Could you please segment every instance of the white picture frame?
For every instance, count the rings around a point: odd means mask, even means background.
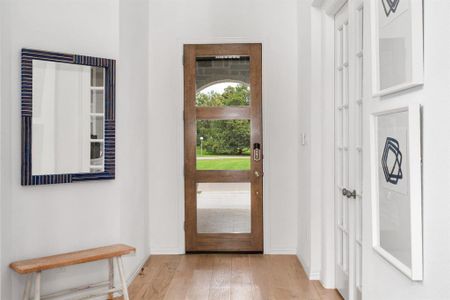
[[[422,212],[421,122],[421,108],[419,104],[412,104],[374,112],[370,115],[371,137],[371,164],[372,218],[372,238],[373,248],[378,254],[412,280],[417,281],[423,280]]]
[[[376,0],[372,2],[372,45],[373,97],[380,97],[423,85],[424,62],[423,23],[423,0]]]

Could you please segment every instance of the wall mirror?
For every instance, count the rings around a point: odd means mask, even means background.
[[[115,178],[115,60],[27,49],[22,49],[22,172],[21,185],[34,185],[64,183],[87,180],[111,179]]]

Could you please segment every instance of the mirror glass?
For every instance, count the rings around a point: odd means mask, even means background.
[[[91,173],[104,172],[105,82],[105,68],[39,60],[34,59],[32,65],[33,78],[32,85],[33,108],[32,113],[32,175],[79,173]]]

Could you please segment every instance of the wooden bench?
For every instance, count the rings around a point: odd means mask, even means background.
[[[34,300],[41,300],[58,299],[65,296],[83,293],[92,292],[88,295],[83,295],[80,299],[89,299],[96,298],[103,295],[108,295],[111,300],[115,292],[121,292],[123,296],[124,300],[129,300],[127,287],[123,265],[122,256],[132,253],[136,251],[133,247],[121,244],[107,246],[50,256],[14,262],[10,264],[10,268],[17,272],[28,276],[23,297],[24,300],[29,300],[31,293],[34,280]],[[47,270],[59,268],[79,264],[92,262],[107,259],[109,262],[109,279],[106,281],[61,291],[47,295],[41,297],[41,272]],[[118,270],[121,287],[116,288],[114,280],[114,265],[116,265]]]

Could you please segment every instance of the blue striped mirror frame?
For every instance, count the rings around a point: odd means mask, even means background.
[[[21,184],[25,186],[51,184],[68,183],[80,181],[115,179],[115,96],[116,74],[116,60],[110,59],[61,53],[29,49],[22,49],[21,56],[21,111],[22,145]],[[105,68],[105,113],[104,136],[104,171],[96,173],[80,173],[62,174],[32,175],[32,109],[33,103],[32,94],[33,72],[33,60],[40,60]]]

